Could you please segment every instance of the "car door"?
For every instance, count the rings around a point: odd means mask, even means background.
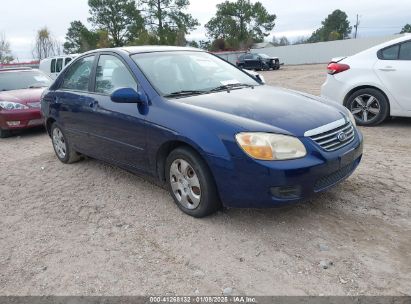
[[[261,57],[257,54],[253,54],[253,63],[254,67],[252,68],[257,69],[262,69],[262,62]]]
[[[96,67],[93,97],[93,101],[90,105],[93,111],[93,114],[88,121],[90,140],[95,146],[95,152],[97,157],[120,165],[127,166],[143,171],[148,170],[148,159],[146,151],[146,128],[145,115],[139,112],[138,103],[116,103],[111,100],[110,94],[120,88],[131,88],[137,91],[139,90],[139,86],[135,78],[125,62],[115,54],[104,53],[99,56]]]
[[[247,69],[253,69],[254,67],[253,59],[253,55],[251,54],[247,54],[246,56],[245,54],[244,61],[244,68]]]
[[[93,111],[90,106],[94,99],[90,95],[91,78],[96,55],[91,55],[78,59],[64,74],[58,89],[54,93],[54,100],[51,106],[57,113],[57,121],[63,128],[76,151],[88,154],[93,147],[92,143],[88,139],[88,122]]]
[[[377,74],[380,79],[389,92],[393,95],[396,100],[404,110],[411,111],[411,41],[407,41],[402,43],[391,46],[387,48],[383,49],[378,52],[378,60],[374,67]]]

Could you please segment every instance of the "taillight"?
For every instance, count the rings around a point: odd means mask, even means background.
[[[327,70],[328,74],[333,75],[343,72],[350,69],[350,65],[340,63],[332,62],[328,64]]]

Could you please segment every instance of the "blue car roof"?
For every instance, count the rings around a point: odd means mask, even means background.
[[[87,53],[106,51],[120,50],[126,52],[130,54],[144,53],[155,52],[160,52],[181,51],[191,51],[204,52],[204,50],[196,48],[188,47],[165,46],[146,45],[148,46],[131,46],[125,47],[111,48],[99,49],[88,52]]]

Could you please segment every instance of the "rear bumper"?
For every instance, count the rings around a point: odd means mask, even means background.
[[[346,83],[341,81],[337,80],[335,76],[331,75],[327,75],[326,82],[322,85],[321,90],[321,96],[325,97],[329,99],[337,102],[341,104],[343,104],[347,93],[349,90]]]
[[[235,208],[261,208],[274,207],[299,201],[339,184],[353,173],[361,161],[363,150],[363,138],[359,131],[353,143],[333,153],[322,153],[314,149],[305,157],[297,160],[272,162],[257,161],[250,159],[231,159],[231,161],[225,161],[215,158],[211,159],[210,167],[214,175],[221,199],[224,206]]]
[[[40,109],[30,109],[26,110],[18,110],[10,111],[0,110],[0,128],[4,130],[16,130],[29,128],[44,125],[44,120],[41,114]]]

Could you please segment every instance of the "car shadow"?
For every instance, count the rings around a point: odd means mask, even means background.
[[[40,126],[42,127],[37,127],[28,129],[12,131],[11,135],[9,137],[0,139],[1,140],[10,140],[18,138],[27,138],[41,136],[45,135],[47,133],[44,127]]]
[[[390,127],[401,128],[407,128],[411,126],[411,117],[393,117],[389,119],[388,119],[376,127],[387,127],[392,128]]]
[[[253,221],[266,222],[286,222],[290,219],[296,220],[308,217],[313,213],[317,213],[324,209],[326,204],[339,199],[337,194],[331,188],[331,190],[317,194],[297,202],[275,206],[268,208],[222,208],[214,214],[198,220],[215,223],[224,223],[228,221],[234,226],[240,225],[245,222]],[[80,162],[73,165],[87,164],[97,171],[102,169],[94,164],[102,164],[106,167],[110,167],[114,175],[123,172],[123,178],[127,179],[130,184],[136,183],[143,185],[147,183],[155,186],[154,191],[163,192],[168,199],[160,203],[174,205],[172,197],[169,193],[167,185],[161,182],[155,177],[142,173],[136,173],[109,163],[89,157],[86,157]],[[179,213],[182,217],[189,216],[184,214],[175,205],[175,211]]]

